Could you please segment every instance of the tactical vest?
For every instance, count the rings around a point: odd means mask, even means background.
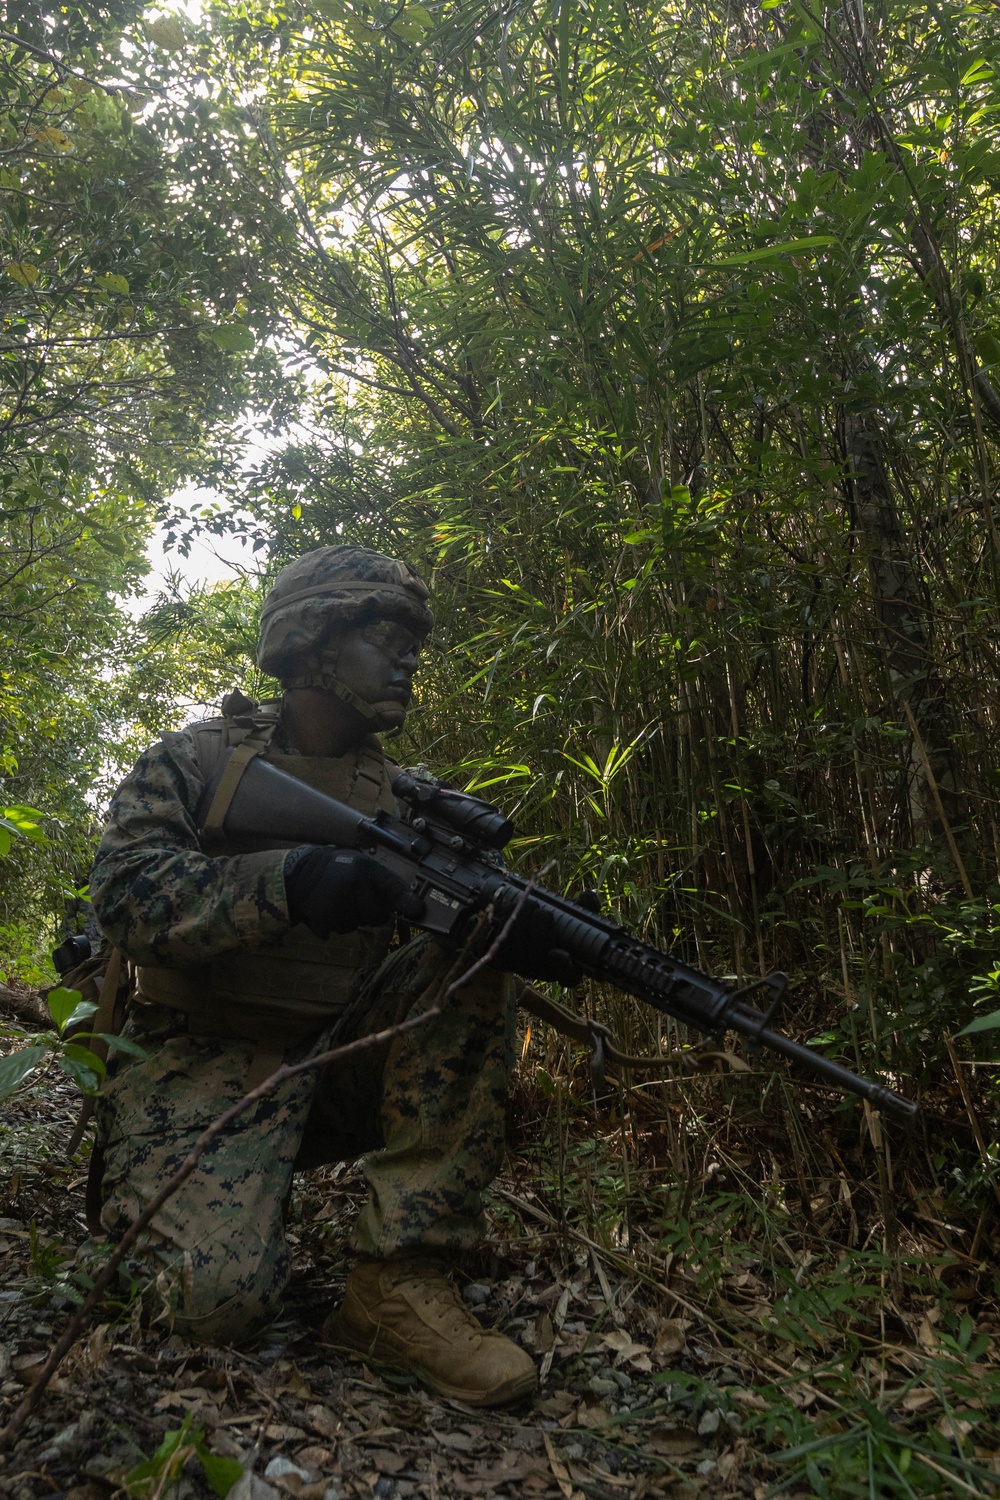
[[[361,972],[376,966],[387,953],[392,934],[392,925],[318,939],[301,923],[277,940],[253,949],[238,949],[210,962],[173,969],[144,965],[137,970],[138,999],[187,1011],[192,1032],[250,1039],[277,1048],[293,1046],[318,1032],[343,1010]],[[339,758],[311,758],[272,750],[271,741],[280,719],[280,699],[256,705],[234,693],[223,702],[223,717],[188,726],[204,781],[210,782],[226,750],[237,745],[260,746],[261,756],[284,771],[370,817],[380,810],[397,812],[389,770],[377,740],[370,738],[355,750]],[[292,847],[265,840],[235,842],[221,835],[206,848],[212,856],[221,856]]]

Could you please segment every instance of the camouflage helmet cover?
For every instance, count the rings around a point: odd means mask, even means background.
[[[361,546],[339,545],[316,549],[299,557],[282,569],[264,602],[257,651],[258,666],[274,677],[287,677],[297,661],[314,651],[333,626],[353,624],[374,618],[399,620],[424,637],[434,622],[427,605],[428,589],[414,571],[404,562]]]

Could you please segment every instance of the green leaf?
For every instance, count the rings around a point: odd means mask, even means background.
[[[37,821],[43,815],[34,809],[21,806],[12,806],[0,809],[0,830],[5,836],[4,842],[0,849],[0,853],[6,853],[10,847],[11,837],[26,838],[42,846],[47,842],[44,834]]]
[[[987,329],[979,332],[975,335],[973,340],[977,355],[987,365],[1000,364],[1000,341],[991,330]]]
[[[28,1074],[33,1071],[48,1054],[48,1048],[37,1046],[30,1046],[18,1050],[0,1059],[0,1098],[6,1097],[13,1092]]]
[[[175,52],[184,48],[186,39],[183,25],[176,17],[162,16],[144,24],[146,35],[155,45],[169,52]]]
[[[145,1060],[150,1056],[140,1045],[131,1039],[120,1035],[97,1033],[106,1043],[110,1051],[118,1051],[141,1060]]]
[[[404,40],[413,43],[418,43],[433,28],[433,18],[425,8],[419,5],[407,6],[403,12],[391,25],[390,29]]]
[[[11,260],[4,263],[3,270],[16,282],[23,287],[28,288],[34,285],[38,278],[38,268],[33,264],[28,262]]]
[[[43,815],[39,810],[23,805],[12,805],[2,809],[3,816],[15,825],[27,836],[33,836],[37,830],[37,822]]]
[[[125,1477],[124,1485],[129,1494],[138,1497],[148,1496],[153,1488],[161,1489],[166,1480],[175,1476],[177,1470],[194,1449],[201,1458],[200,1450],[204,1439],[204,1429],[191,1430],[191,1414],[189,1410],[184,1415],[181,1426],[168,1432],[150,1458],[139,1463]]]
[[[200,1443],[197,1446],[197,1454],[209,1484],[215,1493],[223,1500],[243,1474],[243,1467],[237,1459],[218,1456],[212,1453]]]
[[[245,324],[234,321],[207,330],[207,337],[222,351],[235,353],[250,352],[256,347],[253,333]]]
[[[984,1016],[975,1019],[955,1035],[963,1036],[1000,1028],[1000,1009]]]
[[[965,86],[972,83],[985,80],[994,76],[994,69],[986,60],[980,58],[971,64],[960,80],[960,86]]]
[[[71,1042],[57,1056],[58,1063],[84,1093],[94,1093],[99,1090],[106,1072],[105,1063],[87,1047]]]
[[[130,289],[128,280],[124,277],[120,275],[112,273],[106,273],[101,278],[101,283],[106,289],[123,295],[127,295]]]
[[[77,1019],[84,1019],[95,1012],[97,1008],[92,1002],[84,1002],[79,991],[59,986],[50,991],[47,997],[47,1005],[59,1032],[63,1032],[81,1007],[89,1005],[89,1010],[84,1010]]]
[[[732,266],[745,265],[783,254],[797,252],[806,252],[838,243],[837,237],[829,235],[819,235],[785,242],[757,250],[724,257],[709,264],[717,266]]]

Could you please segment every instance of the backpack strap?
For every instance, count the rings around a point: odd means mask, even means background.
[[[104,976],[94,976],[95,985],[99,983],[98,1008],[91,1020],[93,1032],[117,1036],[123,1024],[127,1000],[131,988],[132,970],[121,950],[112,948]],[[95,1236],[104,1232],[101,1222],[101,1184],[103,1175],[104,1151],[101,1141],[95,1140],[91,1151],[85,1193],[85,1216],[88,1227]],[[67,1157],[72,1158],[82,1141],[95,1109],[95,1095],[85,1095],[76,1124],[67,1146]],[[88,1039],[89,1049],[104,1063],[107,1057],[108,1043],[99,1034]]]
[[[107,1062],[108,1044],[99,1033],[109,1035],[117,1034],[123,1022],[124,1006],[119,1004],[119,997],[124,979],[130,979],[127,962],[119,948],[112,949],[103,975],[95,974],[92,981],[99,993],[97,1009],[90,1021],[89,1030],[96,1034],[89,1038],[88,1047],[102,1062]],[[86,1095],[83,1100],[79,1116],[67,1147],[67,1155],[72,1158],[80,1144],[94,1111],[95,1095]]]
[[[201,833],[205,841],[222,834],[225,819],[241,779],[252,759],[261,754],[267,747],[266,742],[259,742],[250,737],[231,750],[208,810],[202,824]]]

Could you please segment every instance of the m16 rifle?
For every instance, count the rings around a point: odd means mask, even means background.
[[[858,1076],[845,1067],[773,1029],[770,1022],[788,981],[780,971],[739,988],[712,978],[629,934],[621,925],[572,900],[544,889],[504,867],[499,854],[514,834],[514,825],[490,803],[402,770],[393,781],[394,794],[406,810],[401,817],[383,811],[369,818],[255,756],[246,760],[237,749],[223,763],[203,799],[198,823],[222,830],[230,847],[244,839],[255,846],[294,847],[305,843],[334,845],[366,851],[403,879],[424,907],[412,924],[446,941],[460,942],[480,912],[492,906],[498,930],[512,918],[512,929],[505,946],[516,950],[519,925],[537,930],[541,918],[553,949],[562,951],[575,971],[622,990],[703,1033],[718,1036],[730,1029],[746,1037],[753,1047],[779,1053],[816,1076],[904,1120],[914,1120],[919,1107],[883,1085]],[[764,1011],[747,1002],[753,992],[768,997]]]

